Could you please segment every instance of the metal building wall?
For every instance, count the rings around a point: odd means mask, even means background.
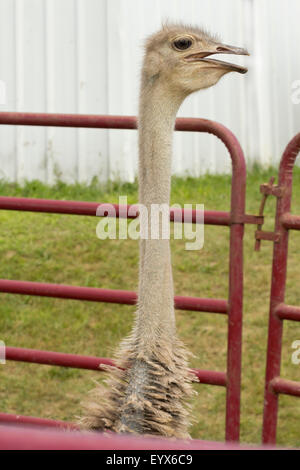
[[[202,25],[219,34],[224,42],[248,47],[252,58],[238,59],[250,66],[247,76],[229,74],[214,88],[202,91],[188,98],[181,108],[178,115],[200,117],[217,120],[230,128],[240,140],[249,163],[277,164],[280,154],[290,137],[300,130],[300,105],[295,98],[297,82],[300,78],[300,60],[297,53],[300,31],[297,23],[300,13],[300,1],[294,0],[190,0],[184,2],[177,0],[0,0],[0,80],[6,84],[6,104],[0,104],[0,111],[17,111],[116,114],[136,114],[143,38],[160,27],[161,21],[167,18]],[[51,183],[58,177],[68,181],[89,181],[95,175],[104,181],[112,177],[132,182],[137,170],[137,156],[136,133],[131,131],[80,130],[70,129],[6,127],[0,128],[0,177],[15,181],[34,178]],[[178,175],[223,172],[230,171],[230,162],[222,145],[210,136],[175,133],[173,172]]]

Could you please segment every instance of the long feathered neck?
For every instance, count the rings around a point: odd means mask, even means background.
[[[139,120],[139,203],[144,206],[140,213],[141,234],[147,233],[148,237],[140,240],[140,263],[138,303],[134,327],[131,335],[125,345],[124,352],[129,351],[127,363],[130,367],[126,379],[127,386],[120,418],[121,425],[118,429],[124,432],[146,433],[182,437],[187,437],[187,413],[183,406],[186,398],[191,394],[190,383],[191,379],[186,360],[186,352],[176,335],[174,307],[174,296],[169,238],[162,238],[162,218],[158,219],[154,222],[151,216],[154,205],[163,205],[169,217],[172,150],[172,137],[177,111],[182,101],[178,96],[172,96],[169,87],[157,80],[148,81],[143,77],[141,90]],[[153,239],[152,228],[158,229],[158,237]]]
[[[161,83],[158,79],[153,81],[142,79],[139,110],[139,193],[140,203],[144,204],[159,203],[169,203],[170,193],[171,166],[172,154],[172,138],[176,115],[182,100],[168,90],[168,87]]]
[[[147,210],[147,219],[141,215],[141,232],[147,233],[148,239],[140,241],[140,253],[139,300],[136,323],[136,330],[138,334],[140,347],[153,349],[155,341],[159,339],[162,330],[164,337],[173,336],[175,332],[175,321],[173,301],[173,287],[169,240],[162,238],[162,226],[161,221],[158,228],[159,239],[151,239],[152,230],[156,228],[155,220],[150,218],[152,211],[156,209],[154,205],[162,205],[169,206],[170,198],[171,169],[172,155],[172,138],[177,110],[183,100],[171,93],[168,87],[158,79],[150,81],[143,77],[141,89],[139,116],[139,201]]]
[[[169,239],[151,239],[151,219],[143,217],[140,212],[141,233],[148,230],[148,239],[140,239],[140,275],[137,312],[132,332],[122,343],[116,356],[116,363],[119,368],[112,368],[105,391],[100,385],[95,391],[95,398],[89,407],[88,415],[82,422],[89,428],[99,430],[111,430],[117,432],[160,435],[181,438],[188,438],[188,409],[186,401],[192,394],[191,382],[193,378],[188,366],[186,350],[176,335],[174,308],[174,297]],[[172,137],[176,114],[182,100],[170,94],[170,89],[158,80],[149,81],[142,79],[139,120],[139,201],[147,210],[149,216],[153,204],[165,204],[169,207],[171,171]]]

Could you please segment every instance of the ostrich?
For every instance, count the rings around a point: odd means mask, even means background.
[[[120,433],[149,434],[180,438],[188,438],[188,400],[192,393],[193,376],[188,366],[188,353],[176,334],[172,272],[169,240],[163,238],[160,231],[160,239],[151,239],[151,217],[146,218],[140,215],[141,232],[148,232],[148,239],[140,239],[140,259],[138,305],[134,325],[130,336],[122,342],[115,359],[117,367],[109,368],[106,387],[98,385],[94,392],[93,400],[86,407],[86,414],[81,420],[83,427],[100,431],[109,430]],[[176,24],[165,24],[160,31],[147,39],[141,81],[139,116],[139,201],[151,215],[151,204],[164,204],[169,206],[170,194],[172,137],[177,111],[184,99],[193,92],[215,85],[222,76],[232,71],[246,74],[247,68],[207,57],[217,53],[247,55],[247,50],[222,44],[216,38],[199,28]]]

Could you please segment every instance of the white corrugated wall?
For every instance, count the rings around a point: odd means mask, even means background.
[[[243,59],[250,69],[248,75],[229,74],[215,87],[189,97],[180,109],[179,115],[208,118],[219,121],[230,128],[240,140],[248,163],[277,164],[284,147],[290,138],[300,130],[300,104],[292,101],[293,88],[300,79],[300,59],[298,55],[300,4],[298,0],[133,0],[0,0],[0,83],[6,86],[6,104],[0,104],[0,111],[112,114],[136,114],[143,38],[160,27],[161,21],[167,18],[201,25],[219,34],[224,42],[248,47],[253,56]],[[68,181],[89,181],[95,175],[104,181],[114,177],[132,182],[137,170],[136,132],[0,126],[0,176],[10,180],[36,179],[51,183],[58,177]],[[176,132],[173,173],[197,175],[207,171],[214,172],[230,171],[230,161],[221,143],[211,136]]]

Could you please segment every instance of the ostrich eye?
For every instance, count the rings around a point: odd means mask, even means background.
[[[173,46],[178,50],[185,50],[191,47],[192,43],[192,40],[188,38],[182,38],[178,39],[173,42]]]

